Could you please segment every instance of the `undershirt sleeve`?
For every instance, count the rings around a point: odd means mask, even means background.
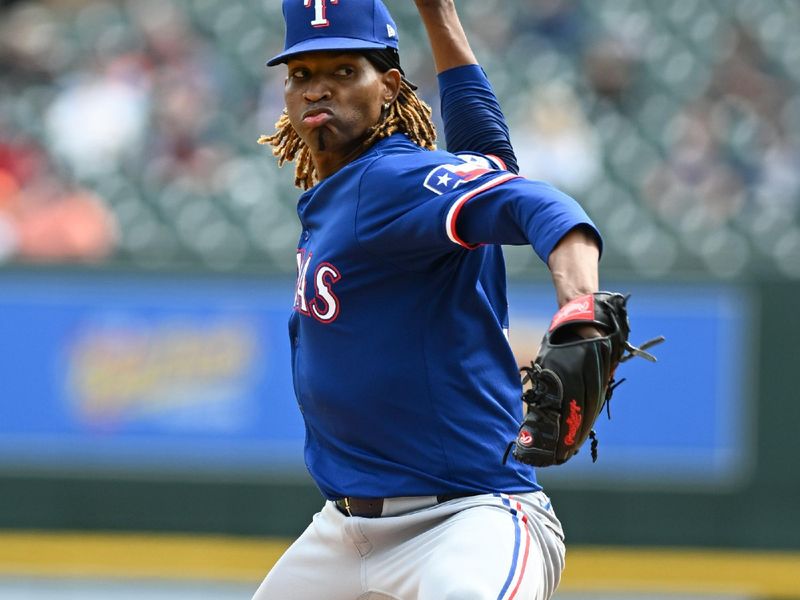
[[[516,157],[511,143],[509,130],[497,98],[485,73],[479,65],[467,65],[443,71],[438,77],[440,90],[441,111],[444,124],[444,132],[447,150],[454,154],[467,151],[499,157],[509,172],[518,173],[519,169]]]

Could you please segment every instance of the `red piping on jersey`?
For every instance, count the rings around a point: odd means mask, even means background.
[[[520,176],[514,174],[508,173],[495,178],[468,192],[455,201],[448,212],[446,219],[446,229],[449,239],[467,249],[474,249],[480,246],[480,244],[471,245],[462,240],[458,235],[456,231],[456,224],[459,213],[467,201],[481,193],[508,181],[512,179],[520,178]]]
[[[487,155],[486,156],[486,157],[493,160],[497,162],[499,166],[501,166],[502,170],[507,171],[508,171],[508,169],[506,163],[499,157],[495,155],[489,155],[491,154]]]

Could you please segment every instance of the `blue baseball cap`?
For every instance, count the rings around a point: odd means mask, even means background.
[[[267,62],[267,66],[273,66],[285,62],[292,56],[310,51],[398,49],[398,40],[397,27],[388,10],[380,0],[283,0],[283,12],[286,25],[286,34],[284,51]]]

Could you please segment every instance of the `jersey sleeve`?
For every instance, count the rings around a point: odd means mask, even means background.
[[[472,197],[462,197],[457,200],[453,210],[455,216],[449,226],[458,243],[469,249],[481,244],[532,245],[537,254],[543,262],[547,263],[550,254],[556,245],[568,232],[577,227],[584,227],[592,231],[602,253],[602,238],[597,228],[578,202],[548,183],[516,177],[495,188],[490,188]]]
[[[504,163],[506,169],[514,173],[519,173],[517,161],[510,139],[509,129],[497,98],[485,73],[479,65],[467,65],[447,70],[439,74],[440,99],[445,139],[448,151],[455,154],[466,151],[496,156]]]
[[[472,249],[484,244],[530,244],[545,263],[558,241],[571,229],[584,225],[598,232],[590,219],[575,200],[546,183],[530,181],[507,171],[497,170],[489,160],[472,155],[466,161],[439,152],[443,158],[439,163],[410,165],[413,159],[394,156],[380,158],[365,172],[360,185],[356,222],[356,235],[363,248],[404,268],[419,269],[446,254]]]

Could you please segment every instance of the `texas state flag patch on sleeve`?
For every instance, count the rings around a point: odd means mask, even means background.
[[[439,166],[429,172],[424,182],[424,187],[437,194],[441,195],[456,189],[460,186],[476,179],[489,172],[496,171],[497,167],[485,158],[474,155],[462,157],[469,161],[461,164],[447,164]]]

